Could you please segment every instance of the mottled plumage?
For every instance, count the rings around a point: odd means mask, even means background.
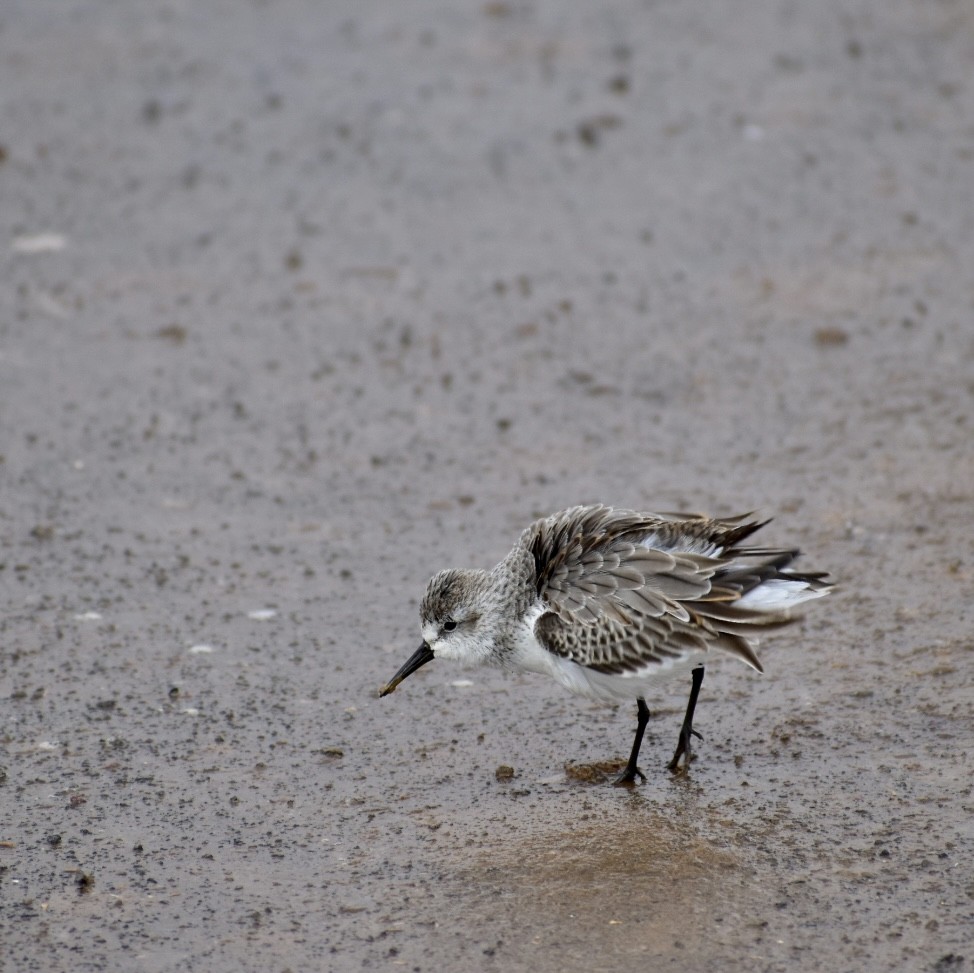
[[[828,593],[824,574],[792,572],[789,567],[800,553],[795,549],[766,549],[741,544],[764,524],[743,516],[724,520],[686,514],[660,515],[617,510],[599,505],[572,508],[538,521],[526,529],[509,555],[491,571],[453,570],[440,572],[430,580],[421,608],[423,643],[380,694],[387,695],[408,675],[433,658],[449,658],[468,664],[489,664],[549,674],[572,691],[607,698],[637,698],[639,722],[630,760],[619,782],[630,783],[639,772],[636,759],[648,714],[643,697],[650,686],[672,675],[693,671],[693,690],[671,769],[689,761],[693,711],[708,652],[724,651],[763,671],[754,650],[757,631],[788,622],[796,605]]]

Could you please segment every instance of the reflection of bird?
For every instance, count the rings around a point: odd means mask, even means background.
[[[421,608],[423,643],[379,694],[390,694],[407,676],[436,657],[549,674],[572,692],[606,698],[636,698],[637,728],[628,764],[616,783],[629,784],[642,774],[636,763],[649,712],[644,697],[651,686],[673,675],[691,672],[693,685],[670,771],[689,766],[693,715],[708,653],[717,648],[763,671],[754,651],[756,632],[791,620],[794,606],[827,593],[830,586],[823,574],[788,571],[799,551],[739,546],[764,523],[738,518],[713,519],[698,515],[634,513],[598,505],[572,508],[538,521],[526,529],[509,555],[491,570],[446,570],[430,580]]]

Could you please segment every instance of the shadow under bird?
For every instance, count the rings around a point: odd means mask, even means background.
[[[691,674],[690,697],[669,770],[689,768],[694,712],[709,654],[715,650],[737,657],[758,671],[764,671],[755,653],[758,632],[793,620],[796,606],[829,593],[825,573],[802,573],[789,569],[800,551],[741,545],[766,522],[748,520],[749,515],[719,520],[700,515],[639,513],[599,505],[573,507],[531,524],[508,555],[491,570],[445,570],[431,578],[421,605],[422,644],[380,692],[381,697],[393,692],[405,678],[435,658],[548,674],[572,692],[607,699],[634,699],[637,703],[637,727],[629,759],[616,784],[627,785],[644,776],[636,764],[649,713],[644,697],[652,686],[680,674]]]

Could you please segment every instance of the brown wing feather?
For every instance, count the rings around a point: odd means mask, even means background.
[[[788,622],[789,615],[736,604],[745,594],[769,579],[789,579],[818,585],[822,576],[783,571],[798,556],[798,551],[746,548],[737,545],[764,524],[739,518],[718,521],[695,515],[684,519],[622,512],[599,506],[571,510],[533,525],[528,532],[535,561],[537,593],[548,609],[536,623],[535,634],[548,651],[605,673],[630,673],[664,664],[666,660],[717,647],[763,671],[749,639],[758,630]],[[654,546],[642,546],[648,538]]]
[[[685,621],[689,616],[681,602],[707,596],[711,586],[710,578],[722,562],[703,555],[643,547],[641,542],[650,534],[672,533],[673,522],[647,516],[618,513],[606,507],[578,508],[560,520],[541,521],[535,527],[532,549],[535,558],[537,594],[557,612],[588,622],[603,616],[624,622],[634,615],[659,616],[669,614]]]

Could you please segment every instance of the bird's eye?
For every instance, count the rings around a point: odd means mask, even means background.
[[[450,620],[443,623],[443,630],[449,632],[454,631],[457,627],[457,621]]]

